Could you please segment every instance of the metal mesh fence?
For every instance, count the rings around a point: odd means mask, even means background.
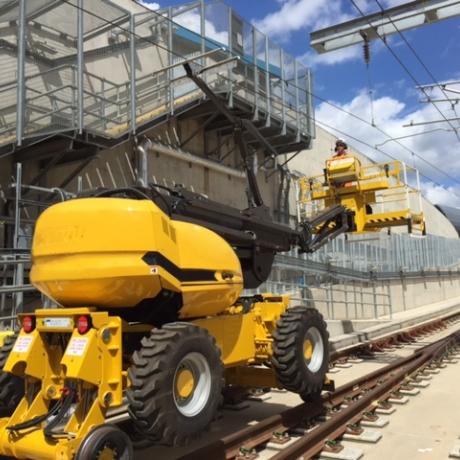
[[[363,272],[386,273],[430,271],[436,270],[455,269],[460,268],[460,240],[429,235],[421,237],[404,234],[396,234],[376,233],[370,234],[347,236],[341,236],[329,242],[313,254],[299,254],[294,252],[290,255],[306,261],[312,261]]]

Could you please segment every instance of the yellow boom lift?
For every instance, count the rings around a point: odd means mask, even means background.
[[[256,288],[269,277],[275,253],[297,247],[310,252],[333,236],[356,227],[356,212],[331,199],[329,207],[295,229],[273,222],[261,198],[253,172],[248,166],[244,132],[265,143],[251,122],[234,118],[217,96],[186,66],[188,74],[235,127],[235,137],[247,171],[250,206],[243,211],[228,207],[178,187],[160,191],[157,185],[109,190],[54,205],[43,212],[37,221],[32,247],[31,283],[63,308],[37,310],[32,314],[19,315],[20,332],[6,338],[0,353],[0,404],[5,416],[0,419],[0,455],[24,459],[54,460],[133,459],[133,444],[184,445],[205,431],[220,409],[223,385],[286,388],[309,400],[331,384],[326,377],[329,357],[328,334],[323,317],[313,308],[290,306],[288,296],[263,295],[242,298],[242,288]],[[358,201],[363,192],[358,188],[354,192]],[[321,222],[328,224],[318,233]]]
[[[358,158],[348,154],[327,160],[324,175],[301,178],[298,182],[299,186],[299,198],[298,203],[299,219],[312,219],[319,212],[339,204],[343,206],[354,213],[352,231],[356,233],[373,232],[386,228],[402,226],[407,226],[408,233],[426,234],[424,215],[422,211],[421,197],[419,189],[408,186],[408,167],[403,163],[399,161],[362,166]],[[315,233],[321,232],[322,226],[314,228]],[[325,225],[335,225],[334,221]]]

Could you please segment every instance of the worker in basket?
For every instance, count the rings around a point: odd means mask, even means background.
[[[342,140],[338,139],[336,142],[334,152],[335,150],[335,156],[334,154],[333,158],[339,158],[348,155],[347,148],[348,150],[348,147],[346,143]]]

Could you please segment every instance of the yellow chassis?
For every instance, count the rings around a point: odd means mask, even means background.
[[[123,362],[123,343],[125,335],[150,329],[148,325],[131,326],[122,321],[120,317],[90,308],[37,310],[35,314],[36,328],[32,333],[21,331],[3,370],[24,378],[26,394],[11,417],[0,419],[0,454],[19,458],[72,460],[83,439],[94,428],[104,423],[108,410],[122,407],[124,391],[129,384],[127,373],[128,364]],[[281,315],[288,308],[289,300],[287,296],[275,297],[266,294],[261,302],[253,303],[246,313],[242,305],[229,308],[224,314],[190,321],[207,330],[214,336],[221,351],[226,373],[227,383],[260,387],[280,387],[272,370],[256,366],[270,360],[272,349],[271,333]],[[7,428],[48,413],[51,402],[59,400],[69,382],[74,382],[80,398],[75,404],[75,411],[66,421],[61,434],[46,437],[42,425],[25,430],[12,431]],[[76,328],[77,320],[82,314],[91,317],[92,328],[82,336]],[[69,339],[65,348],[55,340],[58,335]]]

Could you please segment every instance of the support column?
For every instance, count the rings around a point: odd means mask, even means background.
[[[79,134],[82,134],[84,125],[84,80],[83,76],[84,58],[84,43],[83,39],[84,29],[84,21],[83,0],[78,0],[77,19],[77,94],[78,116],[78,130]]]
[[[257,45],[256,40],[256,31],[254,27],[252,27],[252,31],[253,53],[254,76],[254,104],[255,108],[253,120],[256,121],[258,120],[259,112],[259,105],[258,84],[259,83],[258,78],[257,54],[256,49]]]
[[[233,30],[232,17],[233,13],[232,8],[228,7],[228,44],[229,54],[231,58],[233,55]],[[233,88],[232,75],[232,71],[230,68],[227,75],[228,76],[229,92],[229,98],[228,102],[229,108],[233,108]]]
[[[286,118],[285,97],[285,85],[284,64],[284,53],[283,49],[280,49],[280,63],[281,85],[281,89],[282,111],[282,115],[281,113],[283,125],[282,130],[282,135],[286,135]]]
[[[136,114],[136,78],[135,55],[136,50],[135,33],[135,16],[131,12],[130,17],[130,89],[131,117],[131,133],[134,135],[136,132],[137,125]]]
[[[18,33],[17,40],[18,51],[17,60],[17,99],[16,136],[17,145],[21,147],[24,133],[24,122],[25,100],[25,65],[26,31],[26,0],[19,0],[19,12],[17,35]]]
[[[270,61],[269,47],[268,38],[269,37],[265,36],[265,46],[266,68],[266,97],[267,103],[266,108],[267,114],[266,127],[270,127],[271,123],[271,99],[270,76],[270,64],[269,59]]]
[[[20,216],[21,209],[20,205],[22,181],[22,164],[17,162],[16,167],[15,214],[14,238],[13,245],[15,250],[19,249],[20,227],[21,227]],[[11,327],[14,328],[17,313],[21,312],[23,307],[23,292],[19,291],[14,293],[14,303],[12,315],[13,318]],[[14,283],[18,288],[24,284],[24,266],[22,262],[15,265],[14,276]]]
[[[294,60],[294,71],[295,75],[294,79],[295,89],[295,99],[296,121],[296,141],[300,143],[300,120],[299,93],[298,72],[298,65],[297,60]]]

